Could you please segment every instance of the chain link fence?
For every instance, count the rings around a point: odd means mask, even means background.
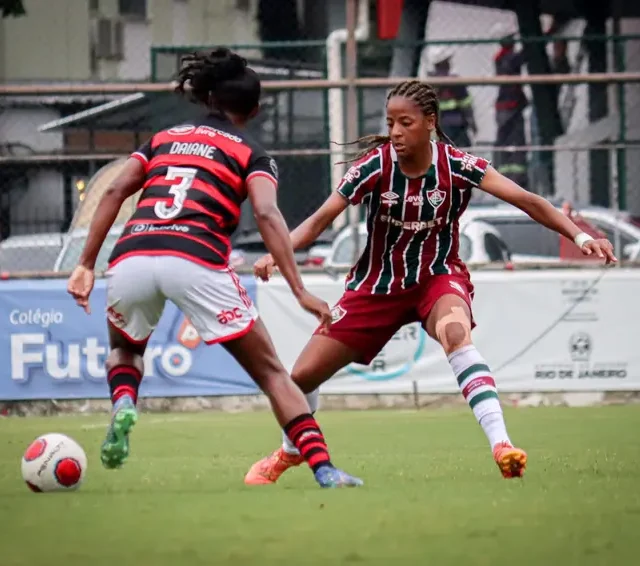
[[[640,121],[640,85],[632,75],[640,69],[640,30],[623,29],[608,20],[603,30],[593,30],[585,20],[559,21],[542,17],[541,35],[504,40],[524,24],[511,12],[445,2],[404,1],[404,13],[393,8],[394,2],[361,2],[354,25],[357,44],[357,77],[369,83],[356,89],[355,106],[349,99],[344,81],[349,69],[345,2],[279,2],[226,0],[218,2],[174,2],[172,14],[160,13],[158,2],[88,2],[85,10],[67,0],[59,3],[56,15],[77,24],[84,17],[94,26],[85,58],[75,47],[63,67],[48,69],[8,50],[1,70],[8,79],[0,97],[0,271],[69,271],[83,242],[94,196],[104,189],[121,160],[159,129],[195,118],[200,110],[173,95],[167,85],[185,52],[210,47],[209,37],[221,37],[247,58],[266,83],[261,112],[251,126],[251,132],[278,160],[281,175],[280,204],[289,226],[294,227],[317,208],[329,194],[342,170],[334,164],[349,154],[330,142],[347,142],[350,137],[380,132],[384,127],[384,102],[391,77],[419,76],[436,84],[441,98],[441,119],[446,133],[460,146],[492,160],[497,168],[527,188],[555,200],[631,211],[612,218],[630,223],[634,214],[640,217]],[[36,26],[54,16],[48,3],[32,3],[25,22],[17,21],[2,31],[20,47],[17,24]],[[237,236],[238,249],[263,252],[249,208],[245,208]],[[568,79],[612,72],[631,74],[629,83],[603,79],[591,82]],[[499,85],[490,79],[496,76],[522,77],[522,84]],[[537,81],[547,71],[567,79],[553,83]],[[334,234],[326,234],[322,242],[326,254]],[[507,50],[512,66],[499,64]],[[341,218],[335,233],[347,224]],[[200,40],[196,45],[186,45],[188,39]],[[171,33],[160,33],[171,23]],[[37,81],[31,90],[21,87]],[[461,78],[447,82],[447,75]]]

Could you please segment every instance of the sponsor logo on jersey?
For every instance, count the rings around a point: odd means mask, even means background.
[[[382,194],[381,195],[382,203],[391,206],[397,203],[399,198],[399,195],[392,191],[388,191]]]
[[[379,216],[381,222],[390,224],[393,226],[399,227],[405,230],[415,231],[416,232],[428,229],[441,225],[443,221],[443,218],[436,218],[430,221],[403,221],[388,215],[383,214]]]
[[[225,325],[229,323],[237,320],[241,320],[243,318],[243,314],[239,307],[235,308],[221,311],[217,316],[218,323]]]
[[[461,160],[461,170],[463,171],[467,170],[468,171],[473,171],[476,166],[478,159],[478,157],[472,155],[465,152]]]
[[[349,183],[353,183],[354,181],[360,177],[360,173],[359,169],[355,166],[351,166],[348,170],[344,176],[344,181]]]
[[[191,125],[185,125],[173,127],[167,131],[172,135],[180,136],[189,134],[195,130],[195,126]]]
[[[234,142],[238,143],[242,143],[242,138],[221,130],[208,126],[202,125],[197,128],[195,132],[196,135],[205,135],[209,137],[214,137],[219,135]]]
[[[436,209],[442,204],[446,197],[446,192],[436,188],[426,192],[428,202]]]
[[[425,200],[423,195],[408,195],[405,200],[409,203],[414,205],[415,206],[420,206],[424,204],[424,200]]]

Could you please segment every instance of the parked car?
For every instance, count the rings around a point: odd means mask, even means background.
[[[88,235],[88,228],[77,228],[69,233],[64,245],[55,262],[54,271],[59,272],[70,272],[76,267]],[[97,258],[95,268],[96,273],[100,273],[106,271],[108,267],[108,260],[115,245],[124,228],[124,224],[117,224],[112,227],[107,236]]]
[[[6,273],[27,272],[44,272],[53,271],[56,259],[64,245],[65,233],[38,233],[36,234],[12,236],[0,242],[0,272]]]
[[[252,233],[247,236],[239,237],[236,241],[230,255],[230,264],[234,267],[251,267],[256,260],[268,253],[259,233]],[[88,228],[77,228],[70,233],[64,247],[60,252],[54,268],[58,272],[69,272],[76,266],[88,234]],[[124,228],[124,224],[113,225],[98,255],[95,269],[97,273],[106,271],[108,264],[108,260],[114,247]],[[299,251],[294,254],[299,265],[305,265],[308,257],[308,251]],[[328,232],[321,237],[320,241],[330,242],[330,233]]]
[[[233,248],[231,259],[233,267],[251,267],[255,261],[264,255],[268,252],[259,232],[252,232],[250,233],[241,235],[234,239]],[[331,243],[333,235],[331,231],[325,231],[318,239],[316,245],[307,250],[299,250],[293,253],[298,265],[303,266],[312,266],[322,264],[317,261],[317,255],[323,252],[326,254],[331,248]],[[315,250],[315,255],[310,254],[312,250]]]
[[[500,204],[474,205],[469,206],[463,217],[466,221],[482,221],[488,223],[498,230],[502,238],[512,253],[514,262],[533,261],[538,262],[545,261],[554,262],[580,259],[578,260],[595,261],[599,258],[583,256],[577,248],[567,240],[531,219],[527,214],[515,207],[505,203]],[[583,230],[595,237],[608,236],[605,232],[580,210],[580,216],[575,217],[576,211],[566,210],[566,214],[571,214]],[[563,208],[558,206],[559,211]]]
[[[577,211],[580,215],[604,233],[614,246],[616,253],[620,259],[627,260],[640,260],[640,227],[632,217],[627,213],[623,211],[615,211],[610,209],[598,207],[585,207]]]

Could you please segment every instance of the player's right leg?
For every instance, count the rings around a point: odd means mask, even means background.
[[[301,353],[294,366],[292,373],[293,380],[307,396],[311,411],[315,412],[318,407],[318,387],[352,362],[368,365],[400,327],[407,321],[406,304],[412,305],[404,297],[378,296],[347,291],[333,310],[333,323],[328,330],[319,328]],[[298,450],[289,440],[286,434],[283,434],[283,443],[281,447],[252,466],[245,477],[245,484],[254,485],[275,483],[286,470],[302,463]]]
[[[107,272],[107,314],[110,345],[110,353],[105,363],[112,404],[112,417],[104,440],[101,447],[101,461],[106,468],[112,469],[121,467],[129,454],[129,436],[138,419],[137,408],[138,391],[144,372],[143,358],[148,339],[157,324],[164,308],[165,300],[156,285],[154,268],[159,258],[140,256],[125,259]]]
[[[232,354],[268,397],[277,420],[292,444],[299,451],[299,463],[305,460],[311,468],[318,483],[323,487],[355,486],[362,485],[362,481],[334,467],[331,461],[327,445],[320,427],[313,416],[301,390],[292,380],[278,358],[274,346],[262,321],[258,319],[250,332],[243,336],[224,343],[225,348]]]
[[[341,369],[359,358],[358,354],[348,346],[332,338],[315,334],[308,343],[294,365],[292,376],[294,381],[305,394],[312,414],[317,411],[319,394],[318,387]],[[282,446],[269,455],[255,463],[245,476],[245,483],[249,485],[259,485],[275,483],[286,470],[299,465],[304,461],[298,449],[283,430],[283,441]]]
[[[232,270],[212,270],[178,258],[166,258],[163,264],[165,275],[160,283],[164,295],[174,302],[190,320],[201,338],[208,344],[222,344],[235,358],[268,397],[278,422],[311,468],[318,483],[323,487],[356,486],[363,482],[333,467],[322,431],[310,411],[304,395],[291,379],[278,357],[270,337],[246,291]]]

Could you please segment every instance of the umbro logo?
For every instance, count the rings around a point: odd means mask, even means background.
[[[461,284],[455,281],[454,281],[449,280],[449,284],[453,289],[457,291],[461,294],[466,296],[466,293],[464,289]]]
[[[382,203],[387,205],[390,206],[397,203],[399,198],[399,195],[392,191],[388,191],[382,194],[381,195]]]

